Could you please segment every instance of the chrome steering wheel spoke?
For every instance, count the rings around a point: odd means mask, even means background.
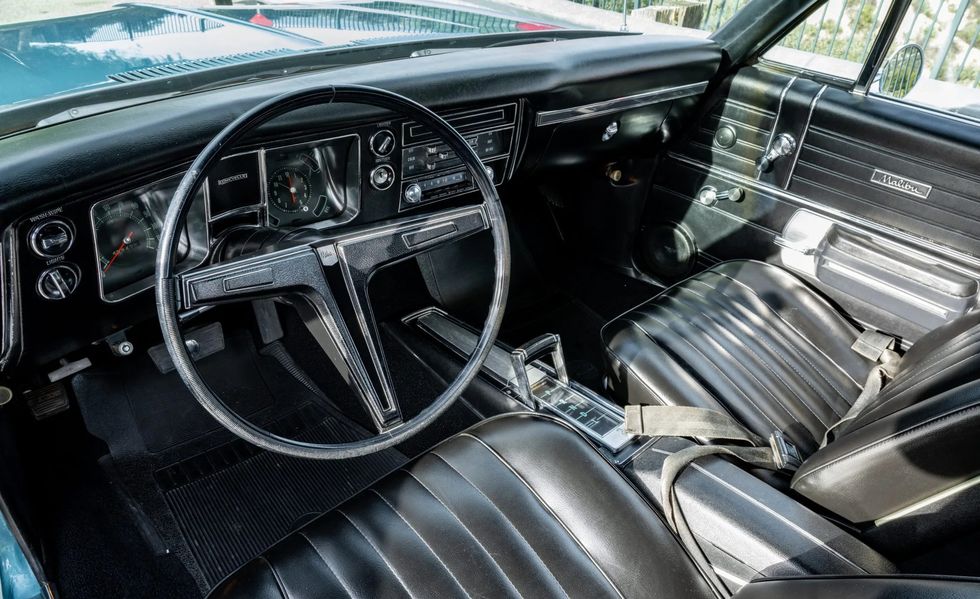
[[[381,268],[487,229],[488,222],[484,207],[480,205],[426,215],[414,216],[292,247],[255,255],[249,255],[176,276],[181,309],[189,310],[215,304],[290,296],[306,327],[361,402],[379,433],[389,432],[404,423],[378,329],[368,298],[368,284],[373,274]]]

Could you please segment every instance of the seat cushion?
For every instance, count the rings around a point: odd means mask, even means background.
[[[298,530],[219,584],[210,596],[223,598],[406,597],[710,597],[710,591],[691,561],[659,517],[615,467],[611,466],[580,434],[549,418],[524,414],[490,420],[447,441],[408,466]]]
[[[849,348],[860,332],[820,295],[796,277],[778,267],[752,260],[723,263],[684,281],[607,324],[601,333],[609,362],[609,378],[613,391],[622,403],[687,405],[727,411],[758,435],[767,436],[775,429],[783,430],[807,454],[815,450],[826,429],[841,418],[856,399],[873,364]]]

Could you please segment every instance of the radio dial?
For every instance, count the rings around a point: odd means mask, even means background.
[[[406,187],[404,194],[404,198],[407,203],[414,204],[419,203],[422,199],[422,188],[416,183],[412,183]]]

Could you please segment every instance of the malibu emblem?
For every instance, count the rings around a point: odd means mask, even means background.
[[[893,189],[925,199],[931,194],[932,187],[926,184],[899,176],[888,172],[875,169],[871,177],[871,181],[885,187]]]

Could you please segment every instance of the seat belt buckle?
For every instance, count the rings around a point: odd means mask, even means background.
[[[803,461],[799,452],[795,445],[784,437],[783,432],[776,430],[770,436],[769,441],[773,454],[775,466],[780,471],[791,473],[799,469]]]

